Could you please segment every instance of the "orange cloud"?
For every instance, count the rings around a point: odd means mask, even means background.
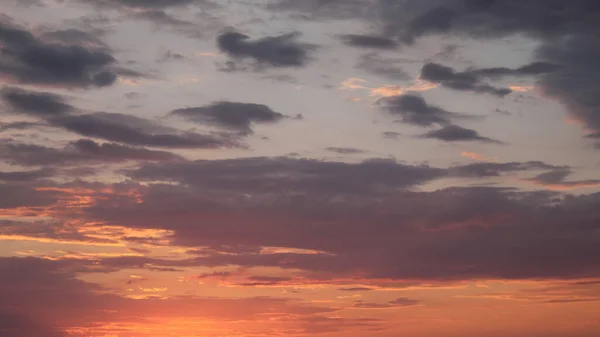
[[[398,86],[394,85],[387,85],[370,89],[370,96],[375,97],[387,97],[400,95],[405,94],[411,92],[422,92],[432,90],[440,86],[437,84],[417,79],[414,83],[407,87]]]
[[[516,85],[512,85],[508,88],[515,92],[520,92],[522,93],[529,92],[535,89],[535,87],[533,86],[526,86]]]
[[[408,86],[390,85],[385,85],[377,87],[370,87],[366,85],[368,81],[358,78],[351,78],[342,82],[338,90],[339,92],[350,90],[368,90],[370,97],[387,97],[400,95],[412,92],[421,92],[431,90],[439,87],[439,84],[429,82],[419,79],[414,80],[413,83]],[[356,98],[352,100],[358,101],[361,98]]]
[[[496,162],[498,158],[489,158],[481,154],[475,152],[465,151],[461,153],[461,156],[464,157],[471,159],[475,161],[486,162]]]

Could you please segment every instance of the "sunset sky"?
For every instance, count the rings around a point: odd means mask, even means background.
[[[599,337],[600,328],[600,0],[0,0],[0,337]]]

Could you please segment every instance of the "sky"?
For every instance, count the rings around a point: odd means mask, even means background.
[[[0,337],[268,337],[272,336],[375,337],[589,337],[600,336],[600,2],[596,0],[237,0],[1,0],[0,9]]]

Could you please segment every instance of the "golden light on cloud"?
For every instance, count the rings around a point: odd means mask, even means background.
[[[418,79],[414,80],[413,83],[407,86],[393,85],[386,85],[375,87],[369,87],[366,80],[358,78],[351,78],[342,82],[338,90],[339,92],[350,90],[367,90],[370,97],[378,98],[396,96],[412,92],[422,92],[432,90],[439,87],[439,84],[434,83]],[[351,100],[358,101],[362,100],[359,98],[348,98]]]
[[[123,85],[128,86],[134,87],[138,86],[140,82],[137,80],[132,79],[128,78],[119,77],[118,80],[119,83]]]
[[[369,88],[362,84],[364,84],[368,83],[366,80],[358,78],[351,78],[342,82],[340,87],[339,90],[351,90],[362,89],[366,89]]]
[[[392,85],[388,85],[376,88],[372,88],[370,91],[370,96],[375,97],[387,97],[400,95],[405,94],[409,92],[422,92],[432,90],[438,88],[439,84],[429,82],[417,79],[413,84],[407,87],[398,86]]]
[[[535,88],[535,86],[526,86],[516,85],[512,85],[508,87],[514,92],[519,92],[523,93],[533,91]]]
[[[474,152],[467,151],[463,151],[461,154],[462,157],[465,157],[471,159],[475,161],[486,162],[497,162],[499,158],[490,158],[478,153]]]

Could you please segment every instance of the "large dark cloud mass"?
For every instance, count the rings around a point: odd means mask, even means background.
[[[175,243],[195,247],[232,247],[237,254],[205,251],[191,263],[203,265],[279,266],[286,268],[299,268],[319,274],[342,276],[358,274],[372,278],[390,278],[398,280],[456,280],[484,278],[570,278],[598,276],[600,271],[597,230],[599,195],[563,196],[550,192],[520,192],[510,188],[480,187],[452,188],[429,192],[410,191],[406,188],[449,174],[461,176],[492,176],[500,172],[559,169],[540,162],[495,164],[481,163],[444,170],[427,167],[417,167],[380,161],[351,164],[257,158],[220,161],[148,165],[130,174],[138,180],[170,182],[169,185],[154,184],[148,189],[141,203],[125,203],[101,202],[85,212],[94,219],[137,227],[171,229]],[[285,253],[266,255],[254,253],[248,248],[261,246],[309,249],[328,253],[312,255]]]

